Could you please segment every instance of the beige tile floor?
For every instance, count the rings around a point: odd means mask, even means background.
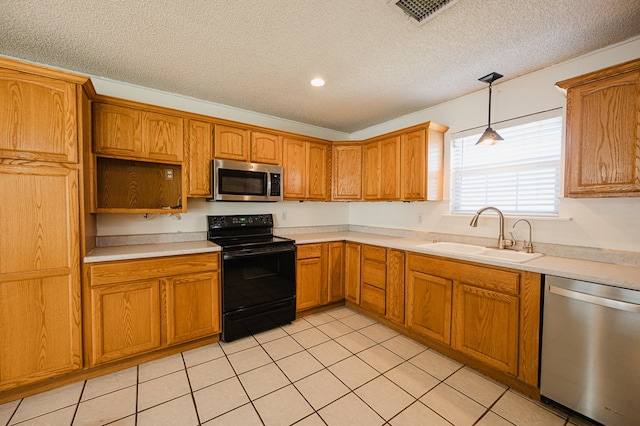
[[[569,425],[586,423],[529,399],[430,349],[417,343],[370,319],[345,307],[299,319],[290,325],[229,343],[217,343],[148,363],[109,375],[77,383],[0,406],[0,425],[235,425],[394,425]]]

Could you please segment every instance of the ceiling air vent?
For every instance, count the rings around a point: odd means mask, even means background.
[[[459,0],[392,0],[388,3],[394,4],[407,15],[415,20],[419,24],[423,24],[442,11],[456,3]]]

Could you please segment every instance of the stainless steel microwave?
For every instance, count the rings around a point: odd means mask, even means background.
[[[282,166],[256,163],[248,163],[229,160],[212,160],[212,189],[213,197],[207,201],[241,201],[274,202],[283,200],[282,184],[283,176],[283,170]]]

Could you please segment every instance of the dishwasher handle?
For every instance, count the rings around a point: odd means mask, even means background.
[[[614,309],[636,313],[640,313],[640,305],[633,303],[610,299],[596,296],[551,285],[549,285],[549,292],[553,294],[602,306]]]

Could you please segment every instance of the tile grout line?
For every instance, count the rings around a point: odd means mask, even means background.
[[[188,369],[186,365],[186,361],[184,357],[184,352],[181,352],[180,354],[183,362],[184,368],[185,373],[189,387],[190,394],[196,416],[197,421],[198,425],[202,424],[199,414],[197,406],[193,389],[191,384],[191,380],[188,373]],[[137,420],[137,407],[136,409],[136,420]],[[136,425],[137,425],[137,421],[136,421]]]
[[[71,426],[75,422],[78,411],[79,410],[79,406],[82,400],[82,397],[85,391],[87,384],[87,380],[85,380],[77,402],[70,424]]]

